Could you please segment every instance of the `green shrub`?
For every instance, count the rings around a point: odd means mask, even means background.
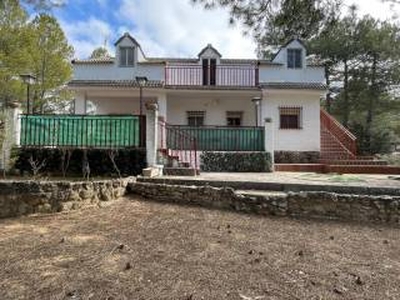
[[[46,163],[44,167],[40,172],[43,173],[50,173],[53,175],[62,175],[61,164],[62,151],[59,149],[53,149],[45,148],[41,149],[25,148],[20,148],[18,151],[18,156],[15,165],[15,169],[18,169],[21,173],[26,172],[31,173],[31,167],[28,160],[32,156],[34,160],[41,162],[45,159]],[[142,169],[146,167],[146,151],[142,149],[121,149],[117,151],[117,155],[115,161],[123,177],[124,176],[134,176],[142,173]],[[116,172],[109,157],[107,150],[101,149],[88,149],[87,152],[88,159],[91,171],[91,175],[96,176],[116,176]],[[67,176],[82,176],[82,168],[83,150],[79,149],[75,149],[72,153],[68,170],[67,171]]]
[[[208,172],[272,172],[271,157],[270,153],[264,152],[203,152],[200,157],[201,163],[201,170]]]

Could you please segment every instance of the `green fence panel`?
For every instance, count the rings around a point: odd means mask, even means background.
[[[189,144],[195,137],[197,146],[197,150],[206,151],[264,151],[264,127],[228,127],[206,126],[193,127],[185,126],[170,125],[167,129],[167,146],[171,149],[191,149]]]
[[[58,115],[23,115],[21,118],[21,132],[20,145],[25,146],[56,147],[73,147],[80,148],[84,147],[105,148],[140,147],[140,120],[139,116],[90,116]]]

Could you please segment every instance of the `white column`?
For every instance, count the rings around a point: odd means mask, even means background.
[[[162,117],[165,122],[167,121],[167,98],[166,94],[162,94],[158,95],[157,99],[159,110],[159,116]]]
[[[265,145],[264,146],[265,151],[270,153],[271,157],[271,166],[273,171],[274,169],[274,148],[275,150],[274,143],[274,129],[273,122],[272,118],[265,118],[264,121],[264,132],[265,136],[264,141]]]
[[[84,93],[77,93],[75,99],[75,114],[86,114],[86,94]]]
[[[1,152],[0,163],[0,169],[4,169],[7,171],[11,168],[10,163],[11,150],[14,145],[19,145],[20,141],[20,129],[21,129],[19,116],[21,112],[19,105],[15,105],[6,107],[5,111],[4,134],[5,134],[4,138],[3,143],[0,147]]]
[[[155,101],[151,103],[146,103],[146,147],[147,167],[155,167],[157,163],[158,131],[158,105]]]

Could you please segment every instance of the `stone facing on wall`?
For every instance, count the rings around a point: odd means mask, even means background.
[[[72,210],[89,206],[102,206],[106,205],[111,201],[117,199],[125,194],[127,185],[135,180],[132,176],[124,179],[116,180],[86,181],[79,182],[61,181],[36,181],[32,180],[16,181],[0,181],[0,218],[11,217],[36,213],[48,213]]]
[[[275,151],[274,155],[275,157],[275,163],[317,163],[320,157],[320,153],[316,151]]]
[[[248,213],[253,213],[261,215],[291,216],[311,218],[333,219],[350,221],[379,222],[394,224],[400,224],[400,196],[380,196],[345,194],[340,194],[329,192],[303,192],[273,193],[269,194],[261,193],[240,193],[229,187],[219,188],[207,186],[200,187],[196,186],[187,186],[171,185],[135,182],[128,185],[128,190],[132,193],[139,195],[145,198],[157,201],[201,206],[211,208],[228,209]]]

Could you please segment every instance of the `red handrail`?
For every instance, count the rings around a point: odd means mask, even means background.
[[[327,130],[353,155],[357,155],[356,137],[346,128],[341,124],[332,116],[327,112],[321,108],[320,113],[320,117],[321,125]]]

